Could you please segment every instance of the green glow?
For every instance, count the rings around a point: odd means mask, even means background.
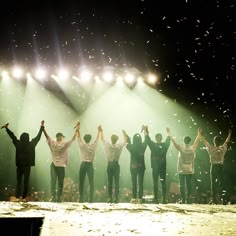
[[[203,126],[202,121],[194,112],[187,110],[161,93],[143,83],[139,83],[132,89],[128,88],[125,84],[118,83],[113,85],[109,85],[103,82],[98,83],[82,84],[75,80],[56,81],[61,90],[62,95],[60,100],[60,93],[56,96],[34,80],[29,78],[26,85],[25,85],[16,80],[10,79],[6,81],[2,79],[0,88],[1,92],[0,96],[1,114],[0,120],[2,124],[6,122],[10,122],[10,127],[18,137],[23,132],[29,132],[32,139],[37,133],[41,120],[45,120],[45,126],[49,134],[54,138],[56,133],[60,131],[66,136],[66,139],[70,139],[74,132],[73,128],[76,122],[80,119],[82,135],[89,132],[95,138],[98,125],[102,125],[106,139],[110,141],[110,136],[114,133],[120,136],[119,142],[122,140],[122,129],[126,130],[131,137],[136,133],[140,133],[142,124],[148,125],[152,140],[157,132],[162,132],[164,139],[166,135],[165,127],[169,127],[180,144],[184,135],[189,135],[195,139],[198,127]],[[50,150],[43,135],[36,149],[36,167],[32,168],[31,180],[33,186],[40,188],[48,188],[50,183],[49,168],[51,161]],[[95,176],[95,189],[101,189],[106,183],[106,162],[101,141],[99,141],[96,158],[94,164],[96,169]],[[66,177],[70,177],[77,183],[80,162],[78,148],[75,141],[69,151],[69,162],[66,172]],[[129,154],[125,147],[120,159],[121,173],[121,180],[120,187],[131,187],[129,167]],[[152,192],[152,183],[150,163],[150,152],[147,148],[146,155],[146,166],[145,183],[144,187],[145,191]],[[177,153],[171,147],[168,156],[167,172],[169,171],[169,178],[175,174]],[[3,151],[14,155],[14,148],[8,137],[4,135],[4,131],[2,131],[0,137],[4,145],[9,146],[9,150],[2,148]],[[15,172],[15,168],[12,155],[12,171]],[[69,103],[63,100],[64,95]]]

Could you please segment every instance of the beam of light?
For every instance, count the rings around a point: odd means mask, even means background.
[[[1,74],[1,75],[4,81],[5,80],[10,78],[9,73],[8,71],[3,70]]]
[[[65,68],[60,68],[57,73],[58,78],[62,80],[67,80],[68,79],[70,74],[69,72],[70,71]]]
[[[133,74],[129,73],[126,74],[124,80],[125,78],[125,82],[128,82],[126,83],[131,84],[135,82],[135,76]]]
[[[47,77],[47,73],[46,69],[42,67],[38,67],[38,69],[37,67],[34,73],[35,78],[41,81],[45,80]]]
[[[92,74],[93,76],[92,72],[87,69],[83,69],[83,70],[79,72],[79,78],[83,81],[90,81],[92,78]]]
[[[114,81],[115,80],[114,75],[112,71],[105,71],[104,73],[103,71],[102,77],[103,81],[107,82],[108,83],[112,84]]]
[[[102,125],[106,139],[109,141],[111,134],[118,134],[120,142],[122,139],[122,129],[125,129],[131,137],[136,133],[140,133],[142,124],[148,125],[152,140],[157,132],[162,132],[164,139],[166,136],[166,127],[169,127],[179,143],[182,143],[182,137],[187,134],[194,138],[198,127],[203,125],[193,110],[187,110],[176,101],[172,100],[144,83],[138,82],[135,87],[131,90],[123,83],[115,83],[114,86],[110,86],[106,83],[90,83],[82,86],[77,80],[61,80],[55,75],[51,76],[57,83],[75,109],[72,109],[68,103],[60,99],[48,91],[38,83],[28,74],[28,78],[26,87],[17,80],[1,79],[1,87],[0,102],[2,115],[0,119],[3,125],[7,121],[18,136],[24,131],[29,132],[31,139],[37,133],[41,120],[45,119],[45,126],[49,134],[54,138],[57,132],[63,132],[66,138],[70,139],[74,131],[73,127],[77,120],[81,120],[81,134],[91,133],[94,141],[96,134],[98,125]],[[32,181],[42,186],[49,185],[49,168],[51,161],[50,151],[43,136],[37,147],[36,160],[36,167],[32,173]],[[99,142],[94,165],[96,169],[96,175],[95,184],[97,189],[101,189],[107,182],[106,167],[107,162],[104,155],[104,149],[101,142]],[[67,175],[76,180],[78,176],[79,160],[78,146],[74,143],[69,152],[69,161],[67,170]],[[130,188],[131,186],[129,167],[130,157],[128,151],[124,149],[120,159],[121,173],[121,186]],[[176,162],[177,152],[171,146],[167,156],[169,179],[176,173]],[[145,191],[152,189],[152,182],[150,162],[150,151],[148,148],[145,154],[145,160],[147,168],[145,174]],[[42,173],[45,175],[42,179]]]
[[[157,83],[158,83],[158,79],[157,75],[153,74],[148,74],[147,79],[147,83],[153,85]]]
[[[24,74],[24,71],[22,67],[18,66],[14,66],[12,69],[11,75],[12,73],[13,78],[19,79],[23,78]]]
[[[17,126],[16,132],[18,136],[23,132],[28,132],[31,138],[35,137],[38,131],[40,124],[41,120],[45,120],[45,127],[49,135],[54,139],[57,132],[62,132],[68,140],[73,137],[72,136],[74,132],[73,127],[74,126],[73,121],[77,118],[77,114],[66,104],[59,100],[51,93],[45,89],[38,83],[34,79],[28,80],[26,88],[24,92],[24,97],[23,101],[16,104],[14,104],[20,108],[20,114],[14,120]],[[50,175],[49,168],[51,161],[51,156],[50,151],[45,138],[43,134],[41,139],[37,146],[36,151],[36,168],[32,172],[32,181],[36,181],[38,179],[42,179],[37,183],[43,187],[49,186],[50,181]],[[69,151],[73,152],[73,148]]]

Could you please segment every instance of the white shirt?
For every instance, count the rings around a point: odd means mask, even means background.
[[[78,144],[80,152],[80,158],[81,162],[93,162],[95,158],[95,152],[97,145],[97,141],[95,141],[95,142],[91,144],[83,142],[80,137],[78,140]]]
[[[177,169],[179,174],[194,174],[194,167],[195,151],[197,150],[192,147],[194,146],[191,146],[187,147],[180,147],[179,152],[178,158]]]
[[[208,153],[210,158],[210,162],[213,164],[223,164],[226,151],[227,151],[227,143],[224,143],[226,144],[217,147],[210,144],[206,144],[206,149]]]
[[[106,141],[103,141],[104,146],[105,150],[105,155],[107,160],[111,162],[114,161],[119,161],[120,156],[124,146],[127,144],[125,143],[111,144]]]
[[[55,166],[62,167],[66,167],[68,162],[68,150],[71,145],[73,141],[73,140],[66,141],[62,141],[58,142],[54,140],[53,140],[49,137],[48,136],[47,142],[50,148],[52,157],[52,160]]]

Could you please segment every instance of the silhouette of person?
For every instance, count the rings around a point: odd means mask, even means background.
[[[145,136],[145,141],[148,145],[151,151],[151,164],[152,172],[153,184],[153,188],[154,200],[153,198],[154,203],[158,203],[158,184],[159,178],[161,183],[162,191],[162,202],[163,204],[167,203],[166,196],[166,156],[168,149],[170,145],[170,136],[167,136],[164,142],[162,141],[163,137],[161,133],[157,133],[155,136],[155,141],[152,141],[149,135],[148,128],[147,126],[143,126],[143,128]]]
[[[21,196],[23,201],[27,201],[26,196],[27,198],[28,192],[30,175],[32,166],[35,166],[35,150],[36,146],[40,140],[42,133],[44,129],[44,121],[41,121],[41,125],[37,135],[30,142],[30,138],[28,133],[24,132],[20,135],[20,139],[17,139],[17,138],[13,132],[8,128],[9,124],[10,123],[8,123],[1,127],[6,129],[6,131],[10,138],[11,138],[16,150],[15,154],[16,174],[16,182],[15,201],[19,201],[20,196]]]
[[[89,202],[91,203],[93,202],[94,188],[94,169],[93,162],[95,158],[95,153],[97,146],[100,134],[101,126],[98,127],[98,130],[96,138],[94,142],[90,143],[92,136],[91,134],[85,134],[82,140],[80,132],[80,123],[78,123],[78,129],[77,127],[78,133],[77,135],[78,139],[78,144],[80,152],[80,158],[81,164],[80,162],[79,177],[79,196],[80,194],[79,200],[80,202],[84,202],[84,186],[86,174],[88,176],[89,188],[90,192],[89,197]]]
[[[113,199],[114,203],[118,203],[119,201],[119,189],[120,183],[119,185],[120,175],[120,170],[119,159],[121,155],[122,151],[124,147],[127,143],[127,136],[125,131],[123,129],[123,142],[117,143],[117,142],[119,138],[116,134],[111,135],[111,143],[105,140],[102,128],[101,129],[101,139],[103,143],[105,151],[105,155],[108,162],[107,164],[107,168],[108,188],[108,203],[113,203]],[[114,178],[115,194],[115,198],[114,200],[113,197],[113,193],[112,195],[113,189],[113,180]]]
[[[178,154],[177,169],[179,177],[180,190],[181,198],[181,202],[179,203],[185,204],[187,199],[187,204],[191,204],[192,184],[192,177],[194,173],[194,164],[196,153],[196,149],[197,149],[201,133],[201,129],[199,127],[198,132],[198,133],[193,144],[194,145],[190,145],[191,140],[191,136],[184,136],[183,139],[183,145],[179,145],[172,136],[169,128],[167,128],[167,132],[171,138],[175,148],[180,152]],[[185,183],[187,187],[187,198],[186,200],[186,196]]]
[[[132,196],[131,203],[142,203],[143,201],[143,191],[144,175],[146,167],[145,164],[145,158],[144,156],[147,145],[147,143],[146,142],[142,142],[142,138],[140,134],[138,133],[137,133],[133,135],[132,143],[130,138],[127,134],[127,143],[126,147],[130,154],[130,169],[132,185]]]
[[[211,190],[211,197],[210,204],[216,204],[220,201],[217,201],[217,195],[221,195],[222,200],[224,205],[225,201],[225,191],[223,190],[224,176],[224,171],[223,167],[226,151],[227,153],[227,147],[229,142],[230,142],[232,131],[230,128],[228,131],[228,135],[223,144],[222,145],[222,140],[221,136],[215,136],[213,139],[213,145],[211,144],[201,135],[201,139],[204,144],[209,155],[211,165],[210,170]]]

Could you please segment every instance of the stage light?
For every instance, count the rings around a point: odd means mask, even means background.
[[[101,80],[99,76],[97,74],[94,78],[95,82],[97,83],[101,83]]]
[[[12,73],[11,73],[14,78],[19,79],[23,77],[24,72],[22,68],[18,66],[16,66],[12,69]]]
[[[130,73],[127,73],[124,79],[126,84],[130,87],[132,87],[136,84],[137,80],[136,82],[136,76],[135,78],[134,74]]]
[[[8,72],[4,70],[4,72],[3,70],[1,74],[3,79],[9,79],[9,73]]]
[[[85,69],[84,69],[80,72],[80,76],[79,76],[83,81],[87,81],[91,80],[92,76],[92,74],[89,70]]]
[[[69,77],[69,71],[63,68],[61,68],[58,72],[58,78],[64,80],[68,79]]]
[[[47,73],[45,69],[41,68],[37,68],[34,74],[36,78],[41,80],[46,78]]]
[[[153,74],[149,74],[147,78],[148,85],[149,84],[154,85],[155,84],[159,81],[158,80],[157,76]]]
[[[112,83],[114,81],[114,77],[112,72],[108,71],[106,72],[104,72],[102,76],[102,77],[105,82]]]

